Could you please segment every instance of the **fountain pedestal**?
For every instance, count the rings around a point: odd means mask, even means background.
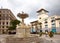
[[[30,34],[30,32],[28,32],[29,31],[29,29],[28,30],[26,25],[21,25],[21,26],[18,26],[18,28],[17,28],[17,33],[16,34],[18,37],[27,37],[28,34]],[[22,26],[23,28],[21,28]],[[25,29],[24,29],[25,28]]]
[[[24,23],[24,19],[28,17],[28,14],[25,13],[23,12],[22,13],[18,13],[18,17],[20,17],[22,19],[22,22],[20,23],[20,25],[17,25],[17,33],[16,33],[17,37],[27,37],[31,33],[29,33],[30,32],[29,29],[30,27]],[[29,32],[28,32],[29,31]]]

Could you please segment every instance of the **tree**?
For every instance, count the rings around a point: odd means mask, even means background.
[[[10,24],[12,25],[7,29],[10,30],[15,30],[16,29],[16,25],[20,23],[20,21],[18,20],[11,20]]]
[[[11,26],[8,28],[8,33],[11,34],[16,34],[16,25],[20,23],[20,21],[18,20],[12,20],[10,23]]]
[[[10,22],[12,26],[14,26],[20,23],[20,21],[18,20],[13,20]]]
[[[51,30],[49,33],[49,37],[52,38],[53,36],[53,32]]]

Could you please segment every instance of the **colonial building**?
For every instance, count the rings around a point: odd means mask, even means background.
[[[31,22],[31,33],[35,34],[39,32],[40,32],[41,28],[42,28],[41,25],[43,23],[38,23],[38,20]]]
[[[41,9],[37,11],[38,15],[38,19],[37,17],[38,21],[37,19],[38,23],[37,28],[35,30],[38,28],[41,29],[42,29],[43,32],[47,31],[60,32],[60,16],[56,15],[50,16],[47,14],[50,12],[44,9]],[[34,23],[35,24],[34,20],[32,23],[31,21],[31,25],[34,27],[33,29],[37,26],[32,25]],[[40,26],[39,27],[39,25],[40,25]]]
[[[7,30],[10,25],[10,21],[13,20],[17,19],[16,18],[11,11],[12,10],[6,9],[0,9],[0,34],[7,33]]]

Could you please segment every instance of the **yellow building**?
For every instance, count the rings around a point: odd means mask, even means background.
[[[41,28],[43,32],[47,31],[60,32],[60,16],[56,15],[49,16],[48,13],[50,12],[44,9],[41,9],[37,11],[38,15],[37,13],[38,17],[38,21],[37,19],[38,23],[41,23],[40,26],[36,26],[39,27],[40,27],[40,30]]]

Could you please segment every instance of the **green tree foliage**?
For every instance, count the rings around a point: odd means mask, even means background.
[[[15,30],[16,28],[16,26],[11,26],[7,29],[10,30]]]
[[[13,20],[10,22],[11,26],[7,29],[10,30],[15,30],[16,29],[16,25],[20,23],[20,21],[18,20]]]
[[[21,22],[18,20],[13,20],[10,22],[12,26],[15,26]]]
[[[51,37],[53,37],[53,32],[51,30],[49,33],[49,37],[53,38]]]

